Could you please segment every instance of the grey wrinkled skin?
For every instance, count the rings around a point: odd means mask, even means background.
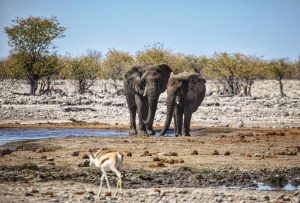
[[[129,134],[134,135],[138,133],[145,134],[154,135],[155,133],[153,130],[153,122],[157,106],[158,101],[160,94],[166,90],[167,83],[169,78],[172,71],[168,65],[164,64],[158,65],[140,65],[134,66],[128,70],[124,77],[124,86],[126,98],[127,103],[130,115],[130,129]],[[138,119],[139,121],[138,132],[136,126],[136,111],[138,114]]]
[[[174,115],[175,131],[176,135],[181,135],[190,136],[190,125],[191,119],[193,112],[197,111],[198,108],[202,102],[205,96],[206,88],[205,83],[207,82],[197,73],[184,73],[180,73],[176,75],[170,77],[168,82],[167,89],[167,115],[165,123],[163,129],[159,135],[165,135],[170,125],[172,119],[172,115]]]

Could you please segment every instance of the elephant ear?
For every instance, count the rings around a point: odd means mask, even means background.
[[[141,80],[143,72],[144,66],[133,66],[133,67],[129,69],[125,75],[125,79],[130,88],[136,93],[143,95],[144,91],[144,85],[142,80]]]
[[[161,77],[161,92],[164,92],[166,90],[167,86],[168,80],[172,71],[170,67],[166,64],[162,64],[158,65],[160,71]]]
[[[193,92],[197,91],[195,92],[200,92],[203,88],[203,87],[206,82],[206,80],[202,78],[201,77],[200,75],[196,74],[192,74],[189,78],[189,91]]]
[[[187,97],[191,104],[194,103],[196,104],[194,105],[198,107],[204,98],[206,90],[206,89],[205,85],[206,81],[205,79],[201,78],[201,76],[197,74],[194,74],[190,76],[189,81],[188,88],[188,92]]]

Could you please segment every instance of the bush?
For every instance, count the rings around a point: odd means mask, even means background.
[[[130,66],[134,64],[134,60],[133,57],[131,57],[129,53],[112,49],[111,51],[110,49],[106,55],[106,56],[102,66],[101,76],[102,78],[115,80],[122,79],[124,74],[128,70]]]

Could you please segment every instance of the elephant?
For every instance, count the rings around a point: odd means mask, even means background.
[[[206,83],[205,79],[202,79],[200,74],[196,73],[190,73],[184,72],[170,77],[167,86],[167,110],[165,123],[160,135],[165,135],[171,123],[172,117],[174,115],[175,130],[176,136],[181,135],[190,136],[190,124],[193,112],[197,111],[198,108],[204,99],[206,91],[205,83]],[[184,120],[182,119],[184,115]]]
[[[153,130],[153,123],[158,101],[160,94],[166,90],[167,83],[169,78],[172,71],[170,67],[166,64],[160,64],[158,65],[137,65],[130,68],[126,73],[123,80],[126,99],[130,115],[130,128],[129,135],[135,135],[138,133],[136,127],[136,111],[138,114],[139,125],[138,128],[139,134],[154,135],[156,134]]]

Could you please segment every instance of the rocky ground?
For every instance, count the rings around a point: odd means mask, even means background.
[[[89,93],[82,95],[77,94],[75,86],[72,81],[64,80],[55,81],[52,95],[33,96],[23,95],[29,92],[29,86],[22,81],[13,81],[5,80],[0,82],[0,124],[11,123],[42,123],[53,122],[57,123],[77,121],[86,122],[96,122],[114,124],[129,124],[129,114],[127,109],[121,81],[108,81],[102,80],[97,81]],[[214,81],[207,81],[207,94],[202,105],[199,107],[198,111],[193,114],[192,125],[208,127],[221,127],[223,126],[236,127],[300,127],[300,81],[292,80],[288,80],[284,82],[284,91],[288,97],[283,98],[279,97],[279,94],[277,81],[256,81],[253,86],[252,93],[252,97],[230,96],[219,95],[218,92],[220,85]],[[157,112],[155,118],[155,125],[163,125],[165,118],[166,108],[165,104],[166,96],[166,92],[160,96]]]
[[[99,200],[95,195],[99,184],[100,170],[88,166],[87,153],[89,147],[95,151],[101,149],[101,154],[111,151],[119,150],[125,154],[124,165],[122,169],[124,194],[116,197],[105,196],[105,192],[100,198],[101,202],[299,202],[300,168],[299,156],[300,150],[300,132],[299,128],[285,129],[261,129],[203,128],[195,128],[192,137],[136,137],[75,137],[55,138],[6,144],[1,152],[0,161],[0,202],[18,201],[43,202],[71,202],[78,201],[89,202]],[[255,190],[262,183],[274,187],[277,191],[265,191]],[[296,187],[299,191],[282,191],[282,186],[288,184]],[[110,173],[109,178],[110,182],[114,187],[116,180],[114,174]]]
[[[218,95],[218,84],[213,81],[207,81],[207,95],[203,103],[193,115],[191,137],[71,137],[57,138],[9,143],[1,147],[0,152],[0,202],[170,202],[300,202],[300,163],[299,159],[300,147],[300,81],[284,81],[284,89],[288,97],[282,98],[278,96],[278,84],[274,81],[258,81],[253,85],[252,97],[230,96]],[[62,80],[56,81],[52,95],[46,96],[27,96],[28,86],[22,81],[6,81],[0,81],[0,128],[10,127],[27,128],[94,128],[128,130],[129,119],[121,82],[105,81],[98,81],[88,94],[78,95],[74,85],[71,81]],[[122,168],[124,192],[115,198],[104,192],[100,197],[96,197],[99,181],[100,171],[94,168],[88,167],[87,152],[89,148],[95,150],[101,149],[102,153],[118,150],[125,154],[124,168]],[[155,117],[155,127],[160,130],[165,118],[165,108],[166,93],[160,97],[157,113]],[[256,190],[261,183],[278,189],[274,191],[266,191]],[[293,191],[283,191],[281,187],[288,184],[297,189]],[[113,187],[115,182],[114,174],[109,173],[109,179]]]
[[[181,202],[195,203],[204,202],[231,202],[235,203],[262,202],[278,202],[299,202],[300,194],[296,191],[292,192],[264,191],[255,191],[215,189],[209,188],[153,188],[149,189],[145,188],[133,189],[126,189],[123,191],[123,195],[117,195],[116,197],[106,196],[103,193],[99,198],[95,194],[98,188],[96,185],[67,181],[51,181],[49,182],[36,182],[32,184],[24,183],[20,183],[0,184],[0,192],[1,202],[9,203],[14,202],[96,202],[124,202],[128,203],[139,202],[159,202],[164,203],[168,202],[172,203]]]

